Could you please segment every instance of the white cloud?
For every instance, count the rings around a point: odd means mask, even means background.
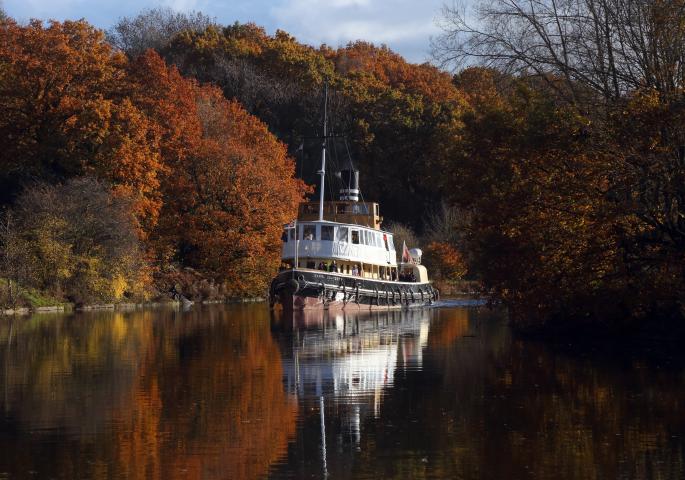
[[[162,4],[171,8],[174,10],[183,12],[192,11],[199,11],[201,4],[201,2],[194,0],[163,0]]]
[[[429,37],[438,33],[434,20],[445,0],[97,0],[4,0],[5,10],[19,20],[27,20],[32,17],[44,19],[85,18],[101,28],[110,28],[120,17],[137,15],[142,9],[160,6],[168,6],[179,11],[201,11],[223,23],[230,24],[236,21],[252,22],[265,27],[271,32],[278,28],[289,32],[299,40],[317,46],[323,42],[335,47],[359,39],[379,44],[385,44],[411,61],[420,62],[428,58]]]
[[[335,46],[360,39],[379,44],[383,43],[413,61],[424,61],[428,55],[429,37],[437,33],[434,19],[444,0],[427,0],[423,1],[401,0],[331,0],[324,2],[317,0],[285,0],[270,9],[274,24],[292,34],[302,41],[313,44],[326,43]]]

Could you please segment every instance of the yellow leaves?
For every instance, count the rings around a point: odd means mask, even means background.
[[[123,298],[124,293],[128,290],[128,283],[124,275],[120,274],[115,274],[111,282],[111,286],[112,296],[115,300],[119,300]]]

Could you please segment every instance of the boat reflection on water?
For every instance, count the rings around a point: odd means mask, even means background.
[[[430,308],[404,311],[351,313],[347,312],[313,312],[306,311],[276,314],[273,318],[272,329],[281,349],[284,387],[287,394],[296,395],[300,404],[301,423],[309,429],[318,418],[319,435],[322,467],[326,469],[326,448],[332,448],[331,441],[336,443],[336,450],[357,449],[361,441],[363,420],[368,417],[379,418],[384,392],[403,371],[422,369],[423,351],[427,344],[431,315]]]

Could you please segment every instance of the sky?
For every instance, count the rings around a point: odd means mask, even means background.
[[[84,18],[98,27],[108,29],[120,18],[134,16],[144,9],[162,6],[181,11],[199,11],[217,19],[219,23],[226,24],[252,22],[264,27],[272,34],[277,29],[285,30],[302,42],[317,46],[323,43],[336,47],[360,39],[378,44],[384,44],[410,61],[419,63],[429,60],[430,37],[439,33],[436,23],[444,0],[210,0],[0,0],[5,12],[22,23],[33,18],[45,20],[54,19],[60,20]]]

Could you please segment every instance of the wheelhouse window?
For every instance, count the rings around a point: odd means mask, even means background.
[[[351,231],[352,243],[355,244],[359,244],[360,242],[360,232],[357,230],[353,230]]]
[[[328,241],[332,241],[334,238],[334,227],[332,226],[321,226],[321,240]]]
[[[316,226],[314,225],[304,225],[303,228],[303,240],[316,240]]]
[[[339,242],[344,243],[348,243],[348,227],[338,227],[337,230],[337,235],[336,240]]]
[[[363,204],[356,203],[351,205],[351,209],[353,214],[362,214],[367,215],[368,213],[368,206],[365,204]]]

